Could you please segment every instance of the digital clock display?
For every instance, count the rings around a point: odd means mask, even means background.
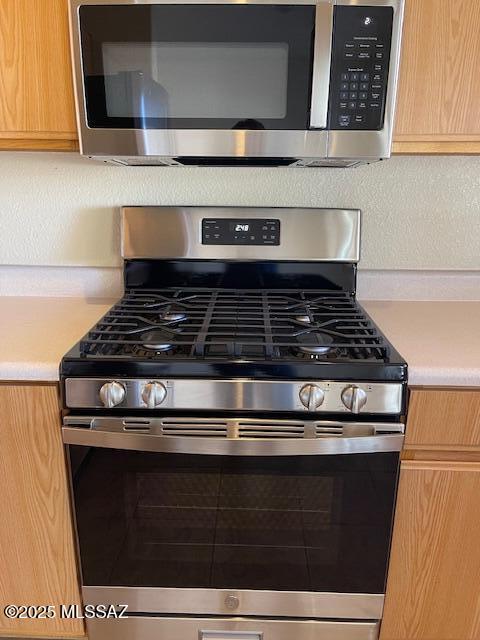
[[[235,224],[231,225],[232,230],[236,233],[243,232],[248,232],[250,229],[250,225],[247,223],[233,223]]]
[[[210,218],[202,220],[202,243],[208,245],[249,245],[253,246],[264,245],[266,246],[271,245],[276,246],[280,245],[280,220],[276,219],[242,219]]]

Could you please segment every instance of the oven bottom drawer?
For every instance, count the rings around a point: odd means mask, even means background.
[[[147,617],[137,616],[124,619],[91,619],[87,621],[88,640],[293,640],[374,640],[378,638],[379,622],[345,622],[313,620],[280,620],[236,617],[216,618]]]

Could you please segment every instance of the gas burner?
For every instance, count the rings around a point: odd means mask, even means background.
[[[169,351],[174,348],[171,342],[171,337],[172,336],[161,330],[151,330],[141,335],[141,339],[146,341],[141,344],[141,346],[146,349],[151,351],[160,352],[164,352]]]
[[[186,314],[182,312],[178,312],[171,311],[169,312],[162,313],[160,317],[164,321],[175,323],[184,321],[188,318]]]
[[[299,315],[295,317],[295,321],[300,324],[305,325],[310,325],[312,324],[312,320],[310,316],[306,314],[304,315]]]
[[[333,338],[329,335],[319,331],[314,331],[306,333],[297,336],[297,341],[301,344],[296,348],[302,353],[314,355],[324,355],[330,352],[332,348],[330,345],[334,342]]]

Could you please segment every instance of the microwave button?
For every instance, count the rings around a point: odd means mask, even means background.
[[[374,74],[373,79],[374,82],[381,82],[382,80],[382,75],[380,74]]]
[[[368,91],[369,86],[368,83],[360,83],[360,91]]]
[[[371,86],[372,90],[377,90],[377,91],[382,89],[382,85],[377,83],[378,84],[372,84]]]
[[[384,43],[376,43],[375,46],[376,49],[384,49]]]
[[[359,74],[357,73],[352,73],[350,79],[353,82],[358,82],[359,78]]]
[[[349,80],[350,76],[350,74],[348,73],[342,73],[341,76],[341,81],[344,82]]]
[[[352,52],[345,52],[344,54],[344,58],[347,59],[353,59],[355,54]]]
[[[363,43],[363,42],[359,44],[359,48],[362,50],[370,50],[371,48],[371,44],[369,43]]]
[[[375,64],[374,66],[374,70],[377,71],[382,71],[383,69],[383,65],[381,64]]]
[[[359,99],[362,100],[366,100],[368,96],[367,92],[360,92],[359,95]]]
[[[358,124],[364,123],[365,119],[364,115],[360,114],[361,115],[355,115],[354,122]]]
[[[350,101],[348,104],[349,109],[354,110],[356,109],[357,103],[354,101]]]
[[[349,115],[340,115],[339,118],[339,124],[342,128],[343,127],[349,126],[351,120],[351,116]]]
[[[357,100],[358,96],[357,92],[350,92],[349,96],[350,98],[350,100]]]
[[[354,82],[351,82],[350,85],[350,91],[357,91],[358,89],[358,83]]]
[[[343,100],[347,100],[348,98],[348,94],[349,96],[348,92],[341,92],[340,95],[340,99]]]
[[[349,87],[348,83],[341,83],[340,88],[341,91],[348,91]]]
[[[375,58],[378,59],[383,59],[384,55],[384,53],[380,51],[377,51],[375,54]]]
[[[373,109],[380,108],[380,103],[375,101],[369,103],[369,107]]]
[[[366,102],[362,101],[358,104],[359,109],[366,109],[367,107],[367,106]]]
[[[377,101],[375,100],[379,100],[381,96],[381,94],[377,92],[375,92],[371,94],[371,99]]]
[[[346,42],[344,46],[346,50],[351,50],[355,49],[355,42]]]
[[[347,102],[340,102],[340,109],[347,109],[347,105],[348,106]]]
[[[371,54],[368,52],[360,52],[359,54],[358,52],[357,58],[361,60],[367,60],[371,58]]]
[[[361,82],[365,82],[369,80],[370,77],[368,73],[364,73],[360,74],[360,80]]]

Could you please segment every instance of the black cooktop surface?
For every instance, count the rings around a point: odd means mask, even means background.
[[[62,375],[159,376],[175,375],[192,377],[201,375],[275,377],[318,377],[335,379],[406,380],[406,364],[352,295],[346,291],[282,289],[235,289],[175,288],[163,289],[128,289],[125,295],[65,357],[62,363]]]

